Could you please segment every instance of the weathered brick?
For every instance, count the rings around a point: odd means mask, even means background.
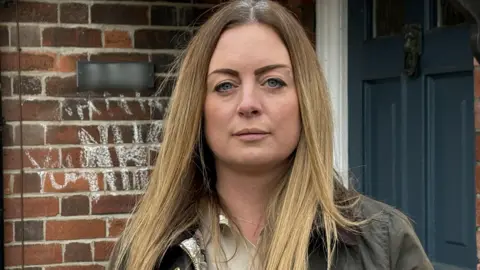
[[[24,71],[49,71],[53,69],[56,55],[52,53],[26,53],[24,52],[20,54],[20,69]],[[17,71],[19,67],[18,62],[18,54],[13,52],[6,53],[2,53],[2,57],[0,57],[0,66],[2,67],[2,71]]]
[[[171,30],[142,29],[135,31],[135,42],[134,47],[141,49],[182,49],[186,47],[191,36],[192,35],[188,32],[177,31]]]
[[[136,171],[132,172],[133,171],[124,172],[126,171],[119,172],[115,172],[114,183],[114,189],[109,186],[110,190],[121,191],[126,191],[143,190],[146,186],[148,178],[148,173],[145,169],[140,171]]]
[[[41,42],[40,41],[40,28],[37,26],[20,26],[20,37],[19,35],[20,45],[23,47],[40,47]],[[11,28],[11,46],[17,46],[18,37],[17,36],[17,32],[18,32],[16,27]]]
[[[14,76],[13,87],[13,94],[18,95],[20,90],[22,93],[22,95],[37,95],[41,94],[42,90],[42,86],[41,81],[39,77],[31,76],[22,76],[20,77],[16,76],[15,78]]]
[[[105,48],[132,48],[133,44],[130,35],[130,33],[126,31],[113,30],[111,31],[106,31],[104,32]]]
[[[105,24],[112,24],[135,25],[148,25],[148,7],[146,6],[127,5],[109,4],[95,4],[91,6],[91,19],[92,23]]]
[[[67,240],[84,239],[103,238],[106,236],[105,227],[105,221],[101,220],[75,220],[61,221],[49,220],[46,224],[46,240]]]
[[[3,128],[3,134],[2,132],[3,138],[3,146],[11,146],[17,144],[18,144],[18,135],[16,136],[14,136],[14,127],[8,123],[7,122]]]
[[[62,125],[58,126],[57,125],[53,126],[47,126],[46,137],[46,144],[77,144],[84,143],[85,137],[93,138],[96,142],[100,142],[100,135],[99,130],[97,126],[89,126],[67,125]]]
[[[133,123],[133,125],[110,125],[108,131],[108,142],[111,143],[121,144],[126,143],[146,143],[146,137],[148,133],[148,125],[144,125]]]
[[[151,119],[154,120],[162,120],[164,117],[166,109],[168,105],[168,100],[166,99],[156,99],[152,102],[151,109]]]
[[[44,192],[53,193],[69,193],[74,192],[97,191],[102,191],[104,187],[103,173],[89,172],[70,172],[66,173],[60,172],[52,172],[46,175],[44,186]]]
[[[21,22],[38,22],[55,23],[58,21],[57,12],[57,4],[36,2],[19,1],[18,11],[18,20]],[[0,11],[0,22],[14,22],[16,18],[16,12],[14,12],[15,8],[2,8]]]
[[[90,56],[90,60],[93,61],[99,61],[112,62],[110,61],[127,62],[148,61],[148,54],[132,53],[102,53],[98,54],[94,54]]]
[[[19,266],[23,264],[28,265],[53,264],[62,262],[62,248],[60,244],[28,244],[23,247],[19,245],[5,247],[5,266]]]
[[[13,242],[13,231],[14,233],[13,227],[13,223],[11,222],[5,222],[4,225],[4,241],[5,243],[9,243]]]
[[[47,270],[104,270],[105,268],[104,266],[96,264],[89,264],[85,265],[81,264],[83,265],[72,265],[54,266],[48,266],[43,269]]]
[[[20,144],[19,138],[21,137],[22,139],[22,144],[25,145],[44,145],[45,143],[45,130],[44,126],[36,124],[23,124],[21,125],[16,125],[15,130],[15,135],[16,139],[15,144]]]
[[[14,177],[13,182],[13,192],[16,194],[22,193],[26,194],[31,193],[39,193],[41,190],[41,179],[39,174],[37,173],[24,173],[23,176],[23,183],[22,181],[22,177],[20,177],[20,175]]]
[[[22,157],[20,149],[5,149],[4,147],[3,152],[3,168],[4,170],[15,169],[21,169],[21,159]]]
[[[62,47],[102,47],[101,31],[99,29],[83,28],[67,28],[54,27],[50,28],[43,29],[43,46]]]
[[[64,258],[65,262],[91,262],[93,257],[92,254],[91,247],[89,243],[69,243],[65,245],[65,251]]]
[[[61,119],[60,114],[61,109],[60,108],[60,104],[58,101],[50,100],[25,100],[22,104],[22,108],[23,120],[28,120],[32,121],[36,120],[49,121],[56,121]]]
[[[77,83],[76,81],[77,79],[75,75],[74,76],[64,77],[50,77],[46,78],[45,82],[46,84],[46,94],[49,96],[71,96],[76,94],[77,90]]]
[[[101,196],[98,200],[92,201],[92,214],[104,214],[125,213],[130,213],[137,202],[138,202],[139,196],[135,195],[107,195]]]
[[[23,154],[23,164],[24,168],[33,168],[37,169],[44,168],[60,168],[59,150],[51,148],[33,148],[31,149],[24,149]]]
[[[12,94],[12,90],[11,79],[8,77],[4,76],[0,76],[0,90],[2,94],[2,96],[11,96]]]
[[[62,3],[60,6],[60,22],[63,23],[69,23],[84,24],[88,23],[88,7],[86,4],[74,3]]]
[[[62,149],[63,163],[65,167],[74,168],[107,168],[118,167],[119,163],[116,151],[114,147],[101,146],[95,145],[86,145],[82,147],[70,148]]]
[[[123,231],[125,227],[127,220],[128,219],[114,219],[110,220],[107,227],[108,227],[108,237],[113,237],[115,238],[119,236]]]
[[[81,195],[78,195],[74,196],[66,197],[62,198],[62,204],[61,215],[64,216],[68,216],[87,215],[89,214],[90,202],[88,196]]]
[[[187,7],[181,7],[179,10],[179,18],[178,22],[180,26],[199,26],[205,22],[214,13],[214,9],[209,8],[197,7],[193,6],[189,6]]]
[[[13,179],[13,175],[6,173],[4,173],[3,176],[3,189],[4,195],[11,195],[13,192],[12,183]]]
[[[23,225],[22,226],[22,222],[15,222],[15,241],[20,242],[23,240],[26,241],[39,241],[44,239],[44,225],[43,221],[23,221]]]
[[[137,102],[139,101],[120,101],[110,101],[108,105],[103,101],[94,101],[93,104],[97,110],[92,115],[92,120],[146,120],[150,119],[150,109],[148,104]]]
[[[9,31],[8,26],[0,26],[0,46],[9,46]]]
[[[27,218],[56,216],[59,212],[59,206],[58,199],[53,197],[33,197],[31,198],[23,198],[23,217]],[[22,210],[19,206],[22,204],[21,198],[4,198],[5,204],[5,219],[21,218],[22,214]]]
[[[154,64],[156,73],[168,73],[172,65],[175,60],[176,56],[171,54],[153,54],[152,57],[152,61]]]
[[[82,60],[87,60],[89,55],[85,54],[68,54],[64,55],[60,54],[58,57],[54,67],[55,71],[64,72],[76,72],[77,68],[77,61]]]
[[[116,242],[112,241],[100,241],[94,243],[94,247],[95,251],[94,258],[95,261],[107,261],[110,257],[113,248]]]
[[[177,26],[177,11],[176,7],[168,6],[153,6],[152,5],[150,14],[151,18],[151,24],[154,25]]]
[[[20,119],[20,108],[21,108],[20,104],[21,104],[18,99],[11,100],[7,100],[6,99],[2,100],[2,113],[4,117],[5,121],[19,121]]]

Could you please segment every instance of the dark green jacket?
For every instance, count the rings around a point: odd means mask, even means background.
[[[357,208],[360,218],[371,218],[370,222],[360,228],[356,234],[340,231],[340,243],[336,252],[333,269],[358,270],[388,269],[403,270],[420,270],[433,268],[426,254],[407,217],[396,209],[367,197],[362,196]],[[183,240],[180,244],[169,249],[156,268],[160,270],[207,270],[204,251],[201,242],[197,236],[192,235]],[[320,235],[312,237],[309,260],[310,269],[327,269],[326,257]]]

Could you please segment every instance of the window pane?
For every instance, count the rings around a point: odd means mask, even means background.
[[[404,4],[404,0],[373,0],[373,16],[372,20],[373,24],[373,37],[398,35],[402,33],[402,28],[404,23],[405,9]]]
[[[437,2],[436,7],[437,5],[437,27],[452,26],[462,24],[467,22],[466,18],[463,13],[462,13],[450,2],[453,0],[436,0]]]

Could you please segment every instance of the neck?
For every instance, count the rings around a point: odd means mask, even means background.
[[[245,238],[255,244],[265,223],[265,210],[272,192],[276,187],[282,175],[285,171],[284,167],[273,169],[271,168],[267,171],[262,172],[258,171],[254,173],[237,170],[217,164],[216,173],[217,171],[217,181],[216,188],[221,201],[230,218],[232,218]]]

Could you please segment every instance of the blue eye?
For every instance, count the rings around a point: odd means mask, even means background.
[[[269,78],[265,83],[268,87],[273,88],[280,88],[286,86],[285,82],[282,81],[282,80],[274,78]]]
[[[223,92],[231,90],[234,87],[232,83],[226,82],[220,84],[215,87],[215,91]]]

